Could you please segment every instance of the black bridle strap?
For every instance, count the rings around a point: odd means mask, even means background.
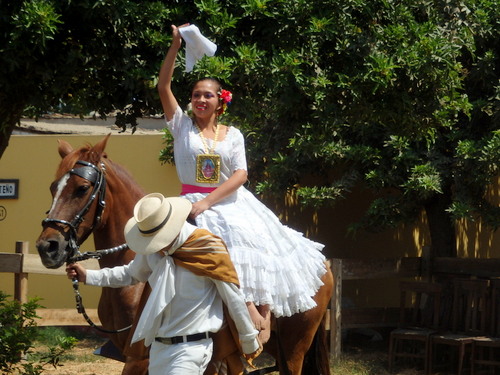
[[[123,328],[114,330],[108,330],[104,328],[97,326],[88,315],[86,312],[81,295],[79,291],[79,283],[77,279],[72,280],[74,293],[75,293],[76,309],[84,318],[90,326],[101,332],[108,333],[112,333],[114,334],[124,332],[130,329],[132,325],[127,326]]]
[[[91,164],[92,165],[87,165],[83,167],[75,168],[74,168],[70,170],[70,174],[73,174],[78,176],[84,179],[89,181],[94,184],[96,183],[100,172],[98,169],[97,171],[95,166]],[[81,163],[81,160],[80,162],[77,163]]]
[[[106,180],[104,176],[104,164],[101,163],[102,170],[92,163],[80,160],[75,163],[78,164],[83,165],[83,167],[75,168],[71,169],[69,173],[80,177],[92,183],[94,187],[90,198],[80,212],[75,217],[72,223],[76,228],[80,224],[93,202],[99,193],[98,207],[97,206],[92,229],[100,222],[105,206]]]
[[[71,222],[60,219],[47,218],[43,220],[43,224],[50,223],[56,223],[65,225],[70,228],[70,234],[69,245],[71,253],[70,256],[74,256],[78,252],[79,244],[83,242],[86,238],[77,239],[77,234],[79,226],[96,198],[99,197],[94,218],[89,234],[92,232],[93,228],[100,223],[105,206],[106,182],[104,170],[105,170],[104,164],[101,162],[101,169],[95,165],[86,161],[79,160],[75,164],[83,165],[83,167],[74,168],[69,171],[69,175],[76,175],[88,181],[93,184],[93,190],[89,199],[81,210],[75,216]]]

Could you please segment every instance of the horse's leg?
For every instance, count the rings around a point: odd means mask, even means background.
[[[124,367],[122,371],[122,375],[145,375],[148,373],[148,369],[149,359],[138,359],[130,357],[127,357],[126,360]]]
[[[312,356],[322,354],[323,362],[327,362],[316,364],[322,368],[317,368],[313,371],[307,374],[329,374],[328,352],[325,338],[321,346],[310,347],[327,310],[333,287],[333,277],[328,266],[327,271],[322,279],[324,284],[318,291],[314,298],[317,304],[316,307],[303,313],[296,314],[290,317],[281,318],[277,319],[277,337],[278,351],[277,362],[280,369],[280,374],[298,375],[302,373],[305,355],[311,348]],[[325,327],[322,325],[320,334],[326,334]]]
[[[126,327],[136,322],[137,310],[142,307],[142,301],[147,299],[150,289],[144,288],[144,284],[139,284],[132,286],[119,289],[109,288],[103,288],[101,298],[99,304],[99,314],[102,325],[107,329],[114,330],[118,330]],[[141,342],[131,345],[130,342],[132,337],[133,329],[130,329],[123,332],[109,334],[110,339],[120,351],[125,359],[125,364],[122,370],[122,375],[146,375],[148,367],[148,351]]]
[[[141,283],[136,285],[118,289],[112,288],[102,288],[102,292],[98,308],[99,318],[102,324],[103,328],[110,330],[119,330],[131,325],[134,320],[141,296],[143,288]],[[124,332],[108,334],[109,338],[125,357],[124,351],[130,346],[130,330],[125,330]]]
[[[327,260],[327,272],[322,279],[324,283],[323,288],[319,290],[317,295],[315,296],[315,300],[323,312],[319,327],[316,331],[313,343],[314,347],[310,347],[306,355],[304,364],[302,369],[303,373],[312,373],[317,372],[324,375],[330,375],[330,355],[328,339],[326,328],[327,319],[330,319],[327,315],[328,307],[329,307],[334,285],[334,280],[330,264]]]

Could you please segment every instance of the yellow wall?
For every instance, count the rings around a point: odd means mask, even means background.
[[[54,178],[60,157],[57,151],[58,139],[66,139],[75,149],[88,143],[95,144],[104,136],[80,135],[19,135],[11,137],[9,146],[0,160],[0,179],[19,179],[19,198],[15,200],[0,199],[0,206],[5,207],[7,214],[4,220],[0,221],[0,252],[15,252],[15,241],[29,241],[30,253],[37,254],[35,243],[41,231],[41,222],[45,217],[45,212],[50,208],[51,198],[49,187]],[[174,167],[161,165],[158,160],[159,151],[162,147],[162,139],[160,131],[157,135],[132,135],[113,133],[107,144],[106,151],[110,159],[126,167],[146,192],[158,191],[168,196],[177,196],[181,190]],[[69,280],[62,276],[37,275],[31,274],[29,278],[29,297],[42,297],[41,305],[50,308],[74,308],[74,297]],[[85,304],[89,308],[96,307],[100,288],[82,287],[82,292]],[[10,295],[14,292],[12,274],[0,273],[0,289]],[[94,251],[93,241],[90,237],[82,246],[81,251]]]
[[[20,179],[19,200],[0,200],[0,206],[6,207],[7,215],[0,223],[0,252],[15,252],[15,241],[29,241],[31,253],[36,254],[35,242],[41,230],[41,222],[51,202],[49,188],[60,160],[57,150],[57,139],[64,139],[77,148],[87,143],[96,144],[104,136],[62,135],[20,135],[11,137],[10,144],[0,161],[0,179]],[[309,209],[296,209],[291,200],[265,201],[287,225],[304,233],[310,238],[326,245],[325,251],[326,257],[347,258],[387,258],[405,256],[419,256],[423,246],[430,245],[429,236],[425,226],[401,226],[397,230],[378,233],[359,232],[355,238],[347,234],[347,225],[359,219],[368,202],[369,194],[366,190],[355,189],[349,197],[332,208],[324,208],[316,212]],[[178,195],[181,188],[173,166],[159,164],[158,154],[162,146],[161,135],[131,135],[114,133],[109,140],[106,150],[110,158],[126,167],[147,192],[159,191],[168,196]],[[362,306],[396,306],[398,299],[397,283],[393,280],[378,280],[380,281],[345,282],[343,286],[347,303]],[[457,226],[459,233],[458,237],[459,255],[466,257],[500,257],[500,236],[478,223],[460,222]],[[29,275],[29,297],[42,297],[41,304],[49,308],[74,308],[74,298],[69,280],[62,276]],[[81,287],[86,308],[96,307],[99,294],[99,288]],[[13,275],[0,273],[0,290],[13,295]],[[495,183],[490,192],[491,201],[498,201],[498,187]],[[94,250],[91,238],[82,247],[82,251]]]

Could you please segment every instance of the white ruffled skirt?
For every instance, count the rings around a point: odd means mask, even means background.
[[[320,278],[326,271],[325,258],[321,251],[324,246],[306,238],[300,233],[282,224],[274,213],[263,204],[247,189],[240,187],[236,193],[198,216],[195,221],[197,226],[208,230],[223,239],[226,243],[240,280],[240,287],[247,301],[251,301],[258,305],[268,305],[276,317],[287,316],[313,308],[317,305],[312,298],[323,284]],[[183,196],[192,202],[202,200],[207,194],[191,193]]]

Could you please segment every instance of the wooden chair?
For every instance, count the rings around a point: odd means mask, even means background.
[[[432,336],[430,342],[429,367],[429,371],[432,372],[435,366],[444,363],[448,374],[454,365],[456,365],[457,374],[462,375],[466,356],[466,351],[471,348],[474,338],[478,336],[484,335],[486,328],[486,317],[487,313],[486,305],[488,297],[488,280],[473,280],[455,279],[453,283],[453,303],[451,329],[446,332],[437,334]],[[445,359],[438,361],[438,349],[448,349],[443,352]]]
[[[430,282],[409,281],[400,283],[400,320],[398,329],[393,330],[390,334],[388,361],[389,372],[392,372],[396,361],[399,358],[416,361],[421,361],[426,375],[428,371],[429,337],[435,333],[439,323],[439,317],[441,293],[441,285]]]
[[[500,371],[500,279],[490,280],[490,296],[488,318],[489,335],[487,336],[474,338],[472,343],[471,364],[471,374],[474,375],[479,373],[492,374],[496,374],[496,367]],[[478,371],[485,368],[485,372]]]

